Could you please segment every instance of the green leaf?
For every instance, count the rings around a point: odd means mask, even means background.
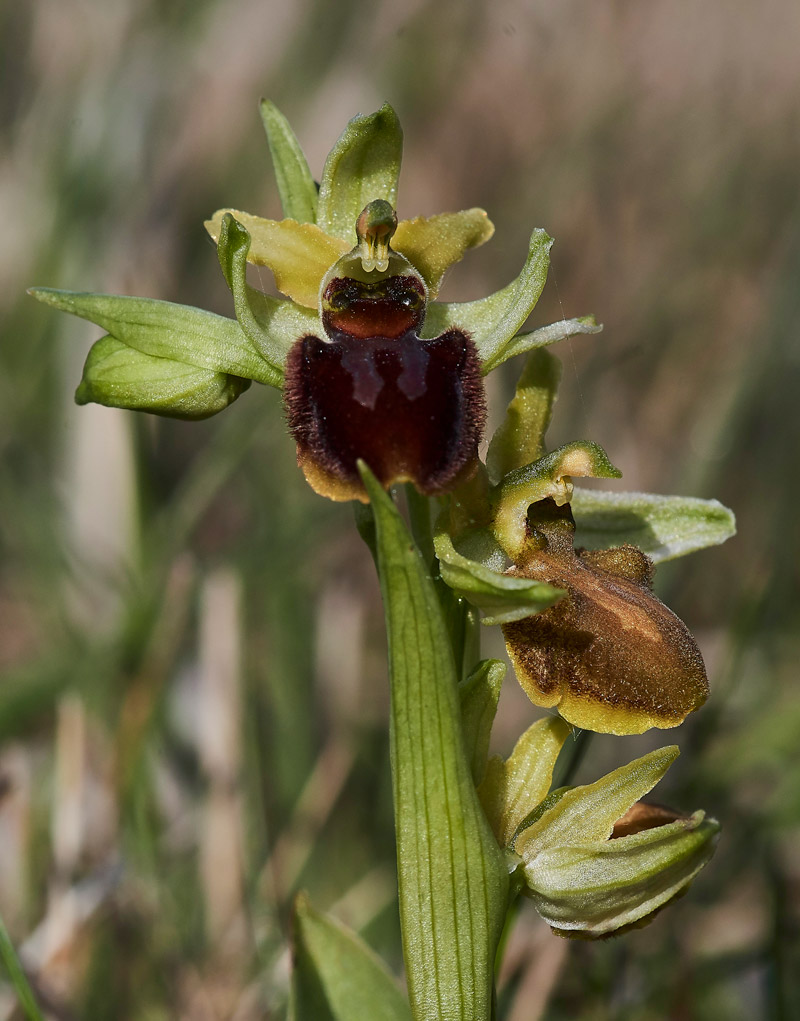
[[[532,724],[518,740],[510,757],[505,762],[499,757],[492,758],[478,793],[498,842],[503,847],[509,846],[520,824],[545,799],[551,786],[554,767],[562,746],[571,731],[570,725],[558,717],[547,717]]]
[[[516,386],[515,395],[507,409],[505,419],[493,436],[488,449],[486,463],[490,480],[494,485],[510,472],[539,459],[544,453],[544,439],[551,419],[561,375],[561,363],[546,350],[537,350],[530,354]]]
[[[307,896],[301,893],[295,900],[293,935],[292,1016],[295,1021],[410,1021],[411,1016],[409,1006],[395,981],[379,958],[358,936],[336,920],[313,909]]]
[[[391,685],[391,717],[390,736],[396,828],[400,912],[410,1001],[415,1021],[485,1021],[491,1015],[494,960],[504,921],[509,880],[504,858],[491,833],[477,797],[462,736],[458,690],[452,652],[433,582],[393,503],[369,470],[362,466],[362,476],[375,512],[379,571],[387,624]]]
[[[549,252],[553,241],[543,229],[535,229],[531,237],[527,259],[520,275],[504,288],[484,298],[464,303],[442,303],[434,302],[429,305],[423,333],[425,337],[434,337],[451,328],[460,328],[469,333],[477,348],[484,374],[495,364],[524,323],[535,306],[545,285],[549,263]]]
[[[110,407],[142,411],[183,419],[202,419],[222,411],[250,386],[250,380],[215,372],[172,360],[144,354],[125,345],[114,337],[106,336],[92,346],[84,366],[83,377],[75,396],[76,403],[81,405],[92,402]]]
[[[471,764],[472,778],[477,787],[485,773],[492,726],[496,712],[503,680],[508,666],[500,660],[487,659],[478,663],[473,672],[459,684],[462,726],[466,751]]]
[[[597,323],[594,315],[562,320],[516,336],[494,357],[483,364],[484,375],[510,358],[532,350],[543,348],[573,336],[603,332],[603,326]]]
[[[490,625],[519,620],[541,611],[554,604],[566,594],[565,590],[526,578],[505,574],[499,564],[490,568],[481,558],[491,561],[477,545],[480,540],[487,551],[492,543],[502,562],[502,551],[494,544],[490,534],[486,529],[464,537],[460,542],[475,542],[474,556],[465,555],[457,549],[448,533],[442,529],[435,535],[434,544],[440,563],[441,577],[450,588],[484,612],[483,624]]]
[[[389,104],[384,104],[378,112],[365,116],[357,116],[351,120],[327,157],[320,186],[317,220],[318,225],[329,234],[356,243],[355,224],[360,213],[372,200],[381,199],[387,200],[394,209],[397,205],[397,185],[402,155],[402,131],[396,114]]]
[[[44,1017],[39,1008],[19,960],[12,942],[2,920],[0,920],[0,955],[2,959],[12,986],[28,1021],[44,1021]]]
[[[274,386],[282,386],[284,365],[290,348],[296,340],[310,333],[320,333],[322,325],[317,314],[290,301],[272,298],[250,287],[246,280],[247,255],[250,247],[250,235],[246,228],[230,214],[226,212],[221,221],[218,242],[218,256],[222,270],[234,299],[234,307],[239,325],[253,349],[259,351],[271,369]]]
[[[679,754],[678,746],[668,746],[656,750],[608,774],[593,784],[573,788],[565,793],[554,806],[535,818],[531,825],[521,829],[515,841],[514,849],[524,862],[531,861],[534,856],[549,848],[585,844],[609,839],[615,824],[632,805],[643,797],[656,785]]]
[[[527,891],[539,913],[550,925],[563,932],[598,937],[646,918],[683,891],[714,853],[719,826],[714,820],[706,820],[702,811],[688,818],[601,843],[550,848],[535,856],[525,867]]]
[[[284,217],[294,219],[301,223],[316,223],[317,188],[302,149],[286,118],[270,100],[261,99],[260,110],[271,154]]]
[[[606,548],[630,543],[639,547],[656,563],[672,559],[711,546],[721,544],[736,533],[736,525],[734,513],[715,500],[630,492],[617,493],[575,489],[571,503],[576,523],[576,545],[591,549]]]
[[[271,385],[277,385],[275,370],[251,345],[236,321],[197,308],[146,298],[75,292],[45,288],[33,288],[28,292],[39,301],[97,324],[112,336],[126,345],[146,355],[183,362],[196,367],[243,377]]]

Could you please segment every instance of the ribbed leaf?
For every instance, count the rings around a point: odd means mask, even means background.
[[[656,563],[682,556],[697,550],[722,543],[736,533],[734,513],[715,500],[630,492],[617,493],[575,489],[571,503],[576,523],[576,545],[591,549],[606,548],[630,543],[639,547]]]
[[[28,292],[39,301],[97,324],[120,342],[145,354],[181,362],[201,368],[251,379],[277,386],[275,370],[253,347],[236,321],[197,308],[146,298],[75,292],[45,288],[33,288]]]
[[[271,154],[284,216],[302,223],[316,223],[317,197],[317,188],[301,147],[287,120],[272,102],[262,98],[260,110]]]
[[[293,933],[292,1021],[410,1021],[411,1015],[408,1003],[383,963],[361,939],[339,922],[313,909],[306,895],[300,894],[295,901]]]
[[[397,185],[402,155],[402,131],[395,112],[387,103],[376,112],[366,116],[357,116],[351,120],[327,157],[321,180],[318,204],[317,223],[325,232],[356,245],[355,224],[358,216],[368,203],[376,199],[385,199],[395,209],[397,204]]]
[[[391,684],[391,748],[396,826],[400,910],[410,999],[414,1021],[486,1021],[491,1011],[494,958],[504,919],[508,884],[507,870],[477,798],[462,735],[458,690],[451,649],[434,586],[423,562],[391,500],[368,470],[361,471],[376,517],[378,564],[387,623]]]

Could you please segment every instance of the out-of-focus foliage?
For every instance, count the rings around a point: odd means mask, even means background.
[[[796,180],[800,154],[799,8],[790,0],[655,0],[649,4],[419,1],[410,5],[236,0],[161,3],[32,0],[0,11],[0,305],[3,366],[0,375],[0,907],[42,1004],[96,1020],[282,1016],[288,990],[286,931],[291,894],[300,886],[396,964],[400,961],[386,736],[386,682],[376,584],[347,509],[314,498],[297,471],[275,392],[259,386],[217,420],[190,424],[71,404],[83,360],[98,330],[53,314],[23,295],[30,284],[152,296],[232,314],[228,292],[202,221],[222,205],[280,216],[257,101],[266,94],[290,117],[316,174],[344,119],[391,101],[406,130],[398,209],[401,218],[482,205],[496,223],[496,239],[444,279],[443,302],[488,294],[515,276],[534,224],[555,238],[551,274],[531,327],[594,311],[605,332],[568,341],[553,446],[584,435],[598,439],[624,475],[624,489],[715,497],[736,510],[740,534],[725,546],[658,568],[657,586],[698,635],[711,674],[712,698],[676,735],[683,753],[659,796],[678,809],[703,804],[724,826],[718,855],[684,899],[643,931],[600,945],[561,943],[524,906],[507,948],[500,990],[501,1018],[547,1018],[789,1017],[798,1015],[800,768],[798,764],[798,446],[800,219]],[[582,783],[656,746],[651,737],[595,740],[576,777]],[[493,743],[505,755],[534,716],[514,684],[504,685]],[[505,408],[519,366],[511,361],[488,379],[495,409]]]

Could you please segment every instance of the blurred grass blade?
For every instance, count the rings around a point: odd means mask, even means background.
[[[378,112],[365,116],[357,116],[351,120],[327,157],[321,180],[318,205],[317,224],[327,233],[356,244],[355,224],[357,217],[368,203],[376,199],[385,199],[395,208],[397,204],[397,185],[402,155],[402,131],[396,114],[390,105],[384,104]]]
[[[44,1021],[43,1015],[39,1009],[14,947],[3,922],[0,919],[0,953],[12,985],[17,995],[20,1004],[23,1009],[28,1021]]]
[[[365,467],[361,471],[375,514],[379,570],[388,634],[391,686],[391,714],[390,733],[396,828],[400,911],[410,1001],[414,1021],[485,1021],[491,1014],[494,959],[505,915],[508,875],[503,856],[492,835],[477,798],[462,736],[459,698],[451,647],[433,583],[392,501]]]
[[[313,909],[307,896],[301,893],[295,900],[293,937],[294,967],[292,981],[292,1021],[411,1021],[409,1006],[396,983],[382,962],[357,935],[335,920]]]
[[[656,563],[672,559],[704,548],[722,543],[736,533],[734,513],[716,500],[629,492],[610,492],[575,488],[571,503],[576,523],[575,545],[591,549],[606,548],[628,543],[638,546]]]
[[[271,101],[262,98],[260,110],[271,154],[284,217],[294,219],[301,223],[315,223],[317,210],[317,189],[304,154],[288,121]]]

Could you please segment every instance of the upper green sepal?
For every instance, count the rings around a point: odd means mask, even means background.
[[[260,111],[271,154],[284,216],[302,223],[315,223],[317,210],[317,188],[302,149],[288,121],[271,101],[262,98],[260,105]]]
[[[402,156],[402,131],[396,113],[387,103],[376,112],[365,116],[357,116],[351,120],[327,157],[321,179],[317,211],[317,224],[328,234],[355,243],[354,225],[361,211],[374,199],[384,199],[395,209],[397,205],[397,186]]]
[[[275,386],[275,370],[252,346],[236,321],[197,308],[146,298],[77,292],[44,288],[31,288],[28,293],[40,301],[95,323],[125,345],[147,355],[184,363],[194,367],[238,376]]]
[[[253,350],[258,352],[270,371],[270,383],[277,387],[282,387],[284,367],[289,350],[294,342],[305,334],[321,330],[321,323],[316,313],[292,302],[272,298],[253,288],[246,282],[246,268],[251,239],[248,230],[231,214],[226,212],[221,221],[218,242],[218,257],[223,273],[234,298],[234,308],[239,326]]]
[[[464,303],[433,303],[429,308],[423,332],[425,336],[434,337],[451,328],[459,328],[469,333],[478,350],[484,375],[504,360],[503,353],[533,310],[545,285],[549,263],[549,253],[553,241],[543,229],[535,229],[531,237],[527,259],[519,276],[504,288],[484,298]]]
[[[701,549],[722,543],[735,534],[736,525],[734,513],[716,500],[642,493],[575,489],[571,501],[576,524],[576,545],[592,549],[611,547],[629,543],[637,546],[655,563],[666,561]]]
[[[376,954],[355,934],[338,921],[313,909],[307,896],[301,893],[295,900],[293,920],[293,965],[290,1016],[291,1021],[412,1021],[409,1006],[395,981]]]
[[[235,400],[250,384],[250,380],[189,365],[169,359],[143,354],[109,335],[97,341],[90,350],[84,368],[81,382],[76,391],[75,400],[80,405],[92,402],[115,408],[145,411],[165,416],[186,419],[202,419],[218,413]]]

